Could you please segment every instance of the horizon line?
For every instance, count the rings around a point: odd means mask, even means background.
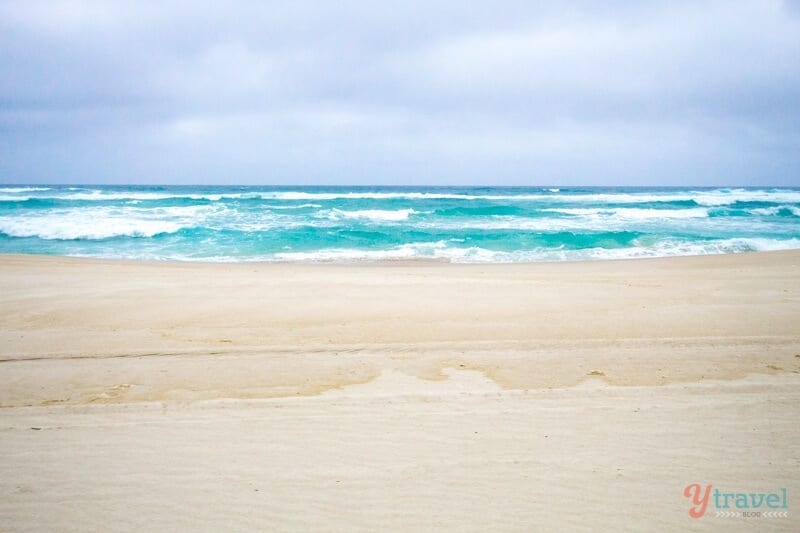
[[[255,184],[189,183],[185,184],[175,183],[95,183],[89,182],[77,183],[42,183],[0,183],[0,187],[72,187],[89,186],[96,187],[100,186],[117,187],[259,187],[276,187],[280,188],[297,187],[327,187],[336,188],[359,187],[383,187],[406,188],[424,187],[429,188],[541,188],[545,189],[578,188],[602,188],[607,187],[630,188],[672,188],[676,189],[689,188],[745,189],[750,188],[796,189],[800,188],[800,184],[794,185],[765,184],[751,185],[715,184],[710,185],[694,184],[670,185],[658,185],[654,184],[646,185],[600,184],[591,185],[587,184],[530,184],[526,185],[504,184],[379,184],[322,184],[318,183],[300,184]]]

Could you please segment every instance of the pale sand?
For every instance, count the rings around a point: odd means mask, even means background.
[[[157,264],[0,255],[0,530],[462,530],[800,530],[800,251],[631,261],[514,265],[385,264],[381,265]],[[737,493],[789,489],[789,518],[716,518],[712,503],[703,519],[691,519],[683,488],[694,481]]]

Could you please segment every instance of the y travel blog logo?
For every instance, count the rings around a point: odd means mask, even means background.
[[[698,483],[693,483],[684,488],[684,497],[689,498],[692,505],[689,510],[689,515],[695,519],[702,518],[706,513],[712,501],[715,511],[714,516],[718,518],[788,518],[787,488],[783,487],[774,492],[732,492],[724,491],[714,487],[710,484],[703,486]]]

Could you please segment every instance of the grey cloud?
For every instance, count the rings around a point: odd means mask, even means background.
[[[800,23],[795,2],[743,1],[725,2],[495,2],[472,6],[450,1],[383,3],[358,1],[273,3],[269,2],[7,2],[0,4],[0,182],[90,182],[453,183],[800,184]]]

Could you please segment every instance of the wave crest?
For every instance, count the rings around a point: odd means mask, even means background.
[[[409,216],[419,213],[413,209],[387,210],[362,210],[350,211],[338,209],[332,209],[319,213],[317,216],[321,218],[327,218],[332,220],[345,219],[360,219],[378,222],[395,222],[408,220]]]

